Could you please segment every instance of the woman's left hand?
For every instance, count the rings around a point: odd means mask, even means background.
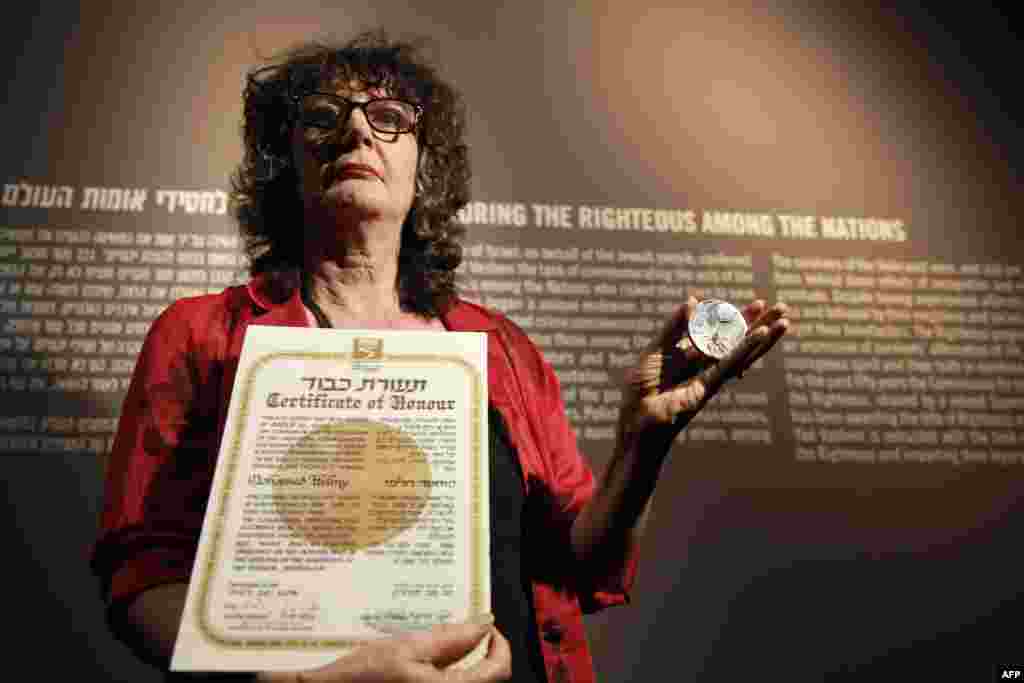
[[[674,439],[728,379],[739,376],[774,345],[785,333],[789,324],[784,303],[767,307],[764,301],[755,301],[742,309],[749,328],[746,335],[730,353],[716,361],[680,340],[689,340],[686,327],[699,302],[691,296],[669,321],[640,357],[636,365],[628,374],[619,420],[616,447],[602,474],[595,494],[584,506],[573,523],[571,537],[575,557],[598,565],[595,576],[618,576],[628,569],[629,548],[635,545],[641,536],[660,469]]]
[[[620,446],[630,448],[640,436],[668,446],[675,437],[721,388],[727,380],[739,377],[775,344],[788,330],[787,307],[781,303],[768,307],[763,300],[754,301],[741,310],[748,325],[748,331],[742,341],[727,355],[718,361],[705,355],[688,343],[687,326],[697,306],[697,300],[691,296],[677,311],[640,357],[636,366],[627,374],[626,395],[620,414]]]

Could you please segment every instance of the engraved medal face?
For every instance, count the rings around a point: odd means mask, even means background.
[[[721,359],[740,343],[747,331],[747,324],[740,310],[731,304],[721,300],[709,299],[699,302],[688,324],[689,335],[694,345],[703,353],[715,359]]]

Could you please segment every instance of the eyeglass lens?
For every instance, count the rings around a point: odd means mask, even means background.
[[[375,99],[364,102],[352,102],[343,98],[324,94],[312,94],[304,97],[301,102],[302,122],[304,126],[328,129],[333,129],[346,120],[353,108],[361,108],[371,126],[377,131],[387,133],[403,133],[411,131],[415,127],[417,115],[415,107],[407,102],[389,98]]]

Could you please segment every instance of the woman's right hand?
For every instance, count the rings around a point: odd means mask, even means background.
[[[511,655],[508,642],[489,620],[485,622],[438,625],[427,631],[409,633],[369,644],[321,668],[295,673],[267,673],[256,676],[261,683],[438,683],[491,683],[507,680],[511,674]],[[488,651],[481,661],[467,669],[446,669],[451,664],[458,661],[472,650],[489,632],[491,637]]]

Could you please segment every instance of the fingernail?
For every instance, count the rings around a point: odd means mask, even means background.
[[[467,623],[478,626],[490,625],[494,623],[494,615],[490,613],[483,614],[474,616],[467,620]]]

